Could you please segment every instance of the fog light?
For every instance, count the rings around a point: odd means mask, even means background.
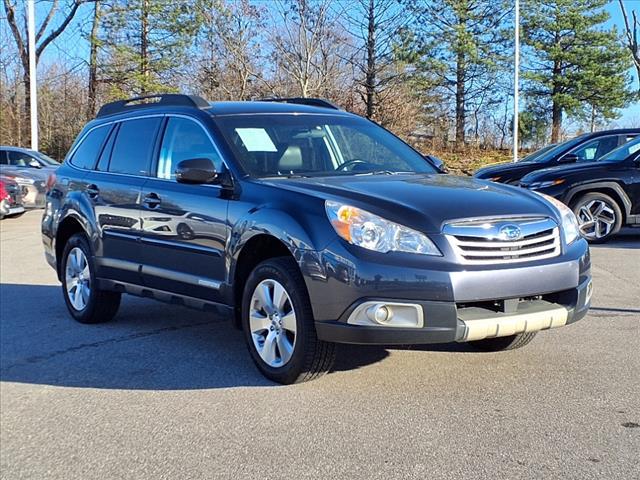
[[[419,304],[392,302],[368,301],[357,306],[350,314],[347,323],[354,325],[394,327],[407,328],[422,328],[424,325],[424,316],[422,308]]]
[[[370,307],[366,310],[366,315],[370,320],[379,324],[386,324],[392,319],[393,313],[391,309],[387,306],[383,304],[378,304]]]
[[[593,284],[592,280],[590,280],[588,286],[587,284],[585,300],[585,304],[587,304],[590,302],[593,292]]]

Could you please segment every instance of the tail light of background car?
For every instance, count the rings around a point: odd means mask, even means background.
[[[55,173],[51,173],[48,177],[46,184],[46,192],[49,193],[53,188],[56,182],[56,175]]]

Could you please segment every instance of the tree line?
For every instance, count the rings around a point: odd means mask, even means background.
[[[39,5],[36,41],[41,149],[61,159],[81,127],[107,101],[152,93],[175,92],[196,93],[212,101],[291,96],[327,98],[342,107],[376,121],[410,141],[437,149],[507,149],[512,138],[513,2],[506,0],[183,0],[58,0]],[[522,107],[520,134],[524,147],[533,147],[562,140],[568,120],[592,131],[616,118],[620,109],[637,100],[639,87],[631,83],[630,68],[640,69],[637,34],[639,19],[623,0],[618,0],[624,22],[620,29],[608,26],[607,0],[521,0]],[[0,144],[25,145],[29,143],[29,79],[25,2],[21,0],[3,0],[4,14],[0,36]],[[46,52],[54,46],[83,62],[47,61]],[[65,31],[74,25],[82,31],[81,44],[65,45]]]

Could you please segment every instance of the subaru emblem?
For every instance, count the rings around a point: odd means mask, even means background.
[[[521,231],[519,227],[512,224],[502,226],[499,230],[499,235],[501,239],[508,240],[518,240],[521,236]]]

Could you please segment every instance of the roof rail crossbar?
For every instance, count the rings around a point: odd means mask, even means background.
[[[98,112],[97,118],[138,109],[159,106],[183,106],[199,108],[207,108],[211,106],[204,98],[194,95],[172,94],[154,94],[152,95],[142,96],[108,103],[102,106]]]
[[[258,101],[272,102],[276,102],[296,104],[307,105],[312,106],[332,109],[336,110],[340,110],[340,107],[329,101],[325,99],[317,98],[292,97],[290,98],[279,98],[275,97],[273,98],[267,98],[261,99]]]

